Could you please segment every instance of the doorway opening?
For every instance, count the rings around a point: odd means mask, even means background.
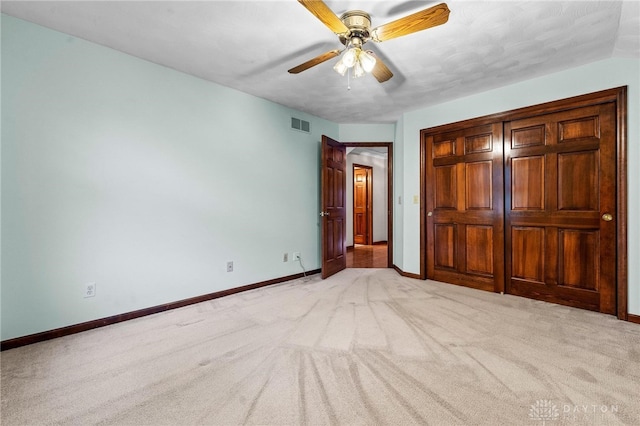
[[[346,214],[347,226],[346,256],[347,268],[386,268],[392,264],[391,244],[389,240],[392,236],[389,210],[392,208],[391,200],[391,175],[390,144],[384,143],[353,143],[347,144],[347,208],[351,210]]]

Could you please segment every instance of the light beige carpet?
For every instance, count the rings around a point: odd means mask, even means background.
[[[478,291],[447,284],[403,278],[391,269],[350,269],[322,282],[317,276],[247,292],[71,336],[3,352],[1,358],[2,425],[63,424],[147,424],[151,425],[242,424],[363,424],[446,424],[539,425],[617,424],[640,425],[640,326],[600,314],[511,296]]]

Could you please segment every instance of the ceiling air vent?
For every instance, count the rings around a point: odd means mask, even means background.
[[[308,133],[310,133],[310,123],[307,121],[303,120],[293,117],[291,117],[291,128],[297,130],[302,131]]]

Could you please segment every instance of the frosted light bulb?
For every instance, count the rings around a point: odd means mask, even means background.
[[[353,67],[356,63],[359,49],[351,48],[352,49],[348,49],[342,59],[343,62],[346,67],[349,68]]]
[[[376,62],[376,58],[372,55],[365,51],[362,51],[358,57],[360,63],[365,72],[370,73],[373,69],[375,66]]]
[[[365,74],[365,72],[362,66],[359,61],[357,62],[356,62],[353,68],[354,72],[354,78],[356,78],[360,77]]]
[[[345,62],[341,59],[334,65],[333,69],[338,73],[343,76],[344,76],[348,68],[344,63]]]

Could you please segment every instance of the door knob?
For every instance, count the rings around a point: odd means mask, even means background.
[[[609,213],[606,213],[602,215],[602,218],[603,220],[608,222],[613,220],[613,216]]]
[[[320,215],[321,217],[328,216],[329,216],[329,212],[321,212]]]
[[[428,212],[427,216],[430,217],[433,215],[433,212],[429,211],[431,212]]]

